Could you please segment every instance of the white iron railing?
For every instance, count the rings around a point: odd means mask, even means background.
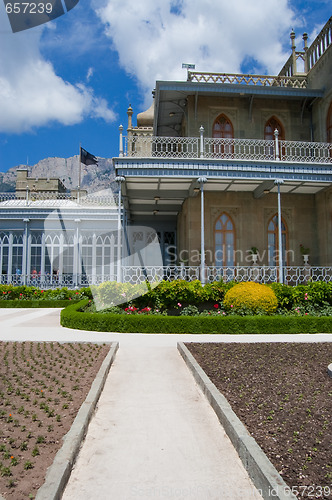
[[[31,275],[13,274],[9,275],[5,274],[0,275],[0,284],[34,286],[43,289],[66,287],[71,288],[84,287],[101,284],[106,281],[117,281],[117,273],[109,274],[68,274],[53,275],[47,274],[36,276]],[[121,267],[122,282],[127,283],[141,284],[147,281],[152,282],[158,282],[162,280],[170,281],[180,279],[188,281],[201,280],[201,270],[199,266],[174,266],[125,266]],[[275,266],[234,266],[221,268],[213,266],[205,266],[205,282],[211,282],[221,280],[225,282],[234,281],[240,282],[253,281],[260,283],[271,283],[279,281],[279,268]],[[296,285],[304,284],[310,281],[332,281],[332,267],[304,266],[284,266],[283,271],[284,284]]]
[[[46,202],[50,204],[55,203],[60,200],[63,201],[71,201],[84,206],[101,206],[118,205],[118,194],[102,195],[88,194],[82,195],[82,193],[78,199],[77,196],[70,193],[37,192],[29,191],[25,194],[21,193],[9,192],[0,193],[0,202],[4,202],[14,200],[20,200],[29,204],[32,202]]]
[[[195,137],[165,137],[141,135],[133,136],[127,136],[127,142],[126,147],[128,156],[133,157],[152,157],[189,158],[195,158],[199,157],[199,139]]]
[[[279,143],[279,148],[280,156],[282,161],[295,162],[329,163],[332,163],[332,144],[328,143],[323,143],[292,141],[288,141],[281,140]]]
[[[137,283],[142,283],[147,280],[151,282],[163,280],[171,281],[175,279],[182,279],[188,281],[201,280],[201,269],[197,266],[177,266],[160,266],[158,267],[148,266],[144,268],[136,266],[130,266],[122,267],[122,278],[123,282]],[[279,267],[275,266],[235,266],[222,268],[213,266],[205,266],[205,282],[211,282],[219,280],[223,280],[224,282],[233,281],[241,282],[246,281],[254,281],[260,283],[271,283],[279,281]],[[304,284],[310,281],[325,281],[327,282],[332,280],[332,267],[291,266],[285,266],[283,269],[283,282],[286,284],[295,285]]]
[[[212,138],[185,137],[128,136],[127,141],[127,157],[148,158],[152,157],[167,158],[204,158],[242,160],[281,161],[290,162],[321,163],[332,164],[332,144],[320,142],[283,141],[256,139],[244,139]]]
[[[210,138],[204,138],[204,157],[209,158],[240,159],[261,160],[270,161],[275,159],[275,144],[273,140],[244,139]]]
[[[98,285],[107,281],[116,281],[117,277],[116,273],[112,274],[94,275],[65,273],[58,275],[45,274],[43,275],[34,276],[30,274],[26,275],[22,274],[13,274],[9,275],[5,274],[0,274],[0,284],[5,285],[10,285],[19,286],[23,285],[28,286],[33,286],[42,289],[50,289],[66,287],[71,288],[87,287],[91,285]]]

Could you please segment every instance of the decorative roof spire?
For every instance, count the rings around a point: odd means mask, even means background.
[[[131,105],[130,103],[127,111],[128,119],[128,130],[131,130],[132,128],[132,120],[133,110],[131,106]]]

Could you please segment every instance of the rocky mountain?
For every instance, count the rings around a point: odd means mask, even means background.
[[[68,190],[77,188],[79,172],[79,162],[78,155],[68,158],[47,158],[40,161],[36,164],[32,166],[21,165],[11,168],[5,173],[0,172],[0,192],[8,192],[15,191],[16,177],[16,169],[26,167],[29,169],[29,176],[36,178],[41,178],[56,177],[61,179]],[[115,174],[111,159],[99,158],[97,165],[93,165],[87,166],[81,163],[81,187],[90,193],[111,187],[116,189]]]

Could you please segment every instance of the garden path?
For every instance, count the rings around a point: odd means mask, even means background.
[[[315,341],[330,340],[327,335],[256,335],[227,336],[223,335],[170,335],[97,333],[66,329],[59,326],[59,311],[52,309],[27,310],[0,309],[0,340],[79,341],[120,341],[120,348],[108,377],[95,414],[90,424],[87,436],[64,494],[63,500],[89,500],[93,498],[122,500],[134,498],[155,499],[166,498],[198,500],[229,499],[236,500],[261,498],[249,479],[237,455],[213,411],[202,394],[175,347],[178,341],[202,341],[206,342],[227,341]]]

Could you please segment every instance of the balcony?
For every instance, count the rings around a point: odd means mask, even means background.
[[[166,137],[146,135],[131,135],[125,138],[125,148],[120,149],[120,156],[139,158],[162,158],[185,159],[195,159],[199,158],[210,159],[245,160],[254,161],[275,161],[299,163],[332,164],[332,144],[319,142],[309,142],[277,140],[247,139],[225,139],[207,138],[201,133],[201,137]]]

